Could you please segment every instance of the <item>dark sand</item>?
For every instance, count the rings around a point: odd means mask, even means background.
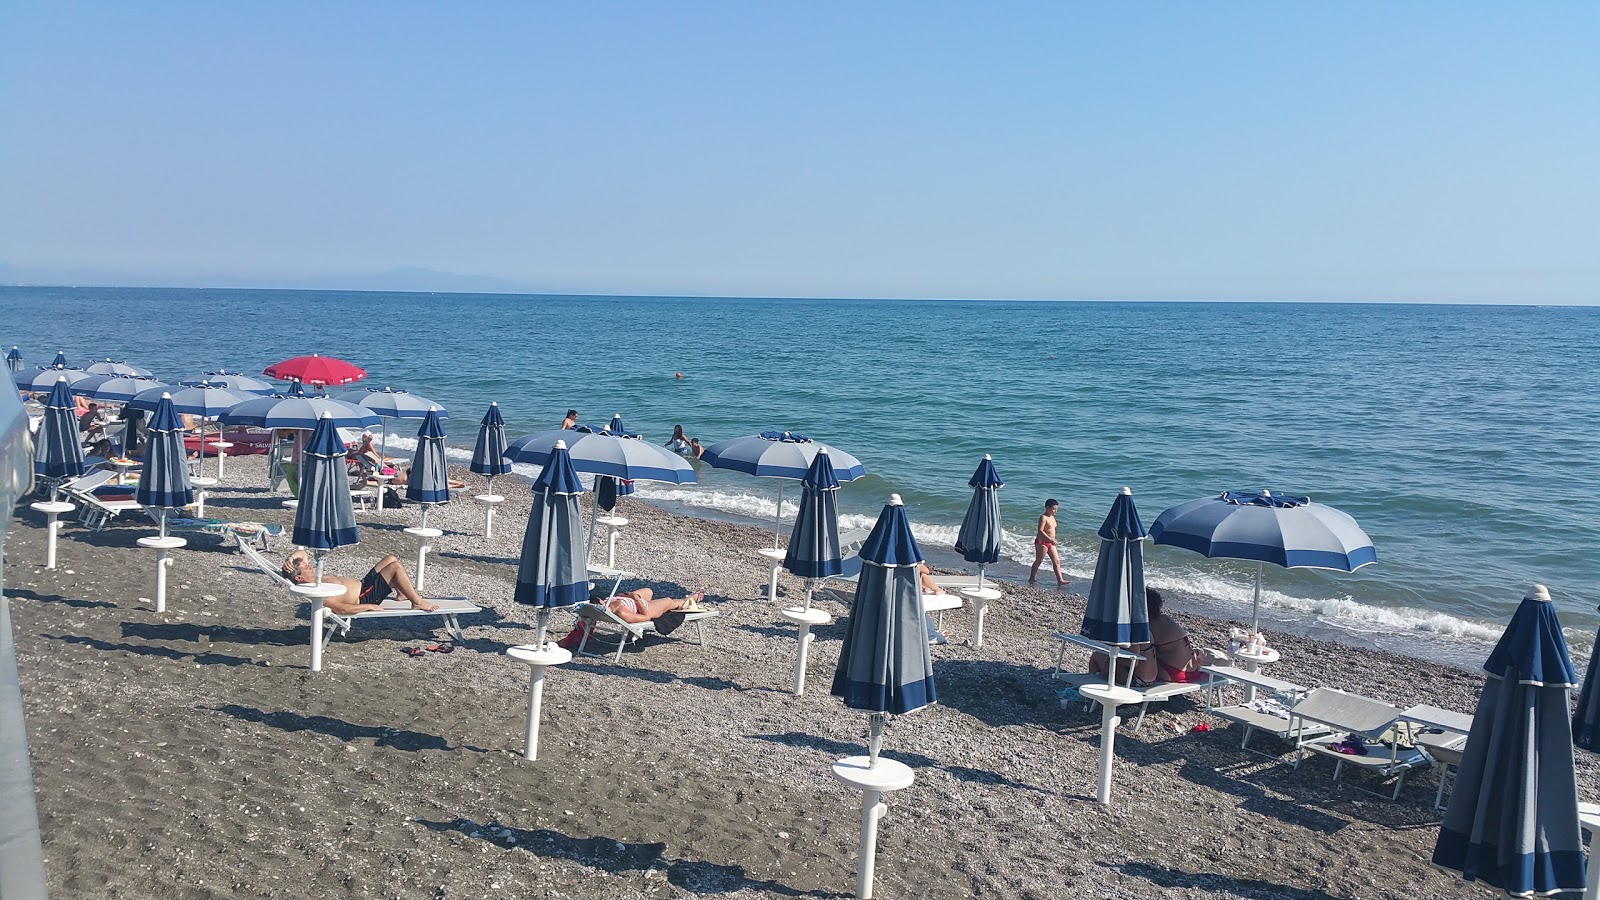
[[[712,648],[661,638],[625,654],[620,665],[587,657],[552,671],[546,687],[540,760],[520,758],[527,672],[502,650],[532,640],[532,612],[509,603],[527,487],[502,478],[505,503],[492,544],[480,538],[481,514],[469,498],[429,518],[447,531],[429,568],[430,595],[465,595],[492,611],[466,622],[469,640],[452,654],[410,658],[400,651],[445,636],[420,624],[365,623],[330,647],[322,673],[309,673],[306,612],[226,544],[201,536],[177,554],[166,615],[152,612],[152,556],[132,543],[153,526],[125,517],[98,535],[67,525],[56,572],[43,570],[43,519],[22,506],[8,538],[6,568],[53,897],[847,897],[853,892],[859,800],[830,777],[831,761],[864,751],[866,719],[827,694],[842,627],[819,628],[805,697],[789,695],[795,632],[765,600],[759,530],[685,518],[626,500],[619,561],[672,595],[703,587],[724,616],[707,627]],[[1397,803],[1331,781],[1332,761],[1241,753],[1238,734],[1186,698],[1155,707],[1139,732],[1122,728],[1111,808],[1094,804],[1099,716],[1059,707],[1051,680],[1052,628],[1078,626],[1079,597],[1010,585],[989,616],[984,647],[934,648],[940,705],[890,722],[885,753],[917,770],[916,784],[889,797],[879,843],[877,897],[1112,897],[1409,898],[1494,896],[1428,864],[1440,815],[1431,809],[1437,774],[1414,771]],[[1269,672],[1305,684],[1344,687],[1404,706],[1422,702],[1470,712],[1482,678],[1435,663],[1270,633],[1285,659]],[[417,508],[361,514],[363,545],[334,553],[329,571],[358,576],[384,551],[411,560]],[[258,487],[217,492],[213,515],[288,523],[278,497]],[[1227,624],[1179,615],[1201,645],[1225,642]],[[230,464],[231,485],[263,483],[260,459]],[[1595,760],[1579,754],[1583,798],[1597,800]],[[946,614],[952,638],[969,634],[969,613]]]

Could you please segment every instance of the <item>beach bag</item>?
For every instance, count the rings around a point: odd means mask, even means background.
[[[558,642],[558,646],[571,651],[575,651],[588,633],[592,624],[587,620],[580,620],[575,628]]]
[[[386,487],[384,495],[384,506],[387,508],[393,508],[397,509],[406,507],[406,503],[398,492],[391,487]]]

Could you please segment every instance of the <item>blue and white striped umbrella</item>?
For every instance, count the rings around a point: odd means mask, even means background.
[[[71,366],[67,360],[63,351],[58,351],[51,364],[47,367],[56,369],[69,368],[81,370],[82,367],[75,366]]]
[[[445,430],[441,419],[434,410],[427,415],[417,433],[417,443],[405,490],[406,498],[423,505],[423,518],[422,527],[426,528],[426,518],[431,505],[450,502],[450,490],[444,448]]]
[[[494,478],[511,472],[511,464],[504,456],[507,446],[503,419],[496,403],[492,401],[490,407],[482,419],[469,470],[490,480],[488,491],[492,495],[492,482]]]
[[[251,399],[232,407],[219,418],[223,424],[273,429],[306,430],[317,428],[325,412],[330,416],[335,427],[362,428],[379,423],[379,416],[368,410],[328,397],[304,397],[296,398],[272,396]]]
[[[52,500],[55,495],[54,484],[64,479],[80,477],[85,471],[75,404],[67,381],[64,377],[56,382],[44,404],[44,417],[35,436],[34,453],[34,466],[35,476],[53,481]]]
[[[253,395],[202,383],[197,385],[176,390],[164,388],[141,391],[130,399],[127,404],[130,408],[152,411],[158,406],[163,396],[168,396],[175,412],[181,415],[190,415],[213,420],[244,401],[256,399]]]
[[[18,371],[13,373],[13,378],[19,390],[31,393],[50,393],[59,380],[65,379],[69,385],[91,376],[79,369],[67,367],[53,367],[41,367],[31,372]]]
[[[184,508],[195,501],[188,474],[183,440],[184,426],[168,398],[156,407],[148,422],[143,470],[134,493],[134,500],[141,505],[161,509],[161,536],[165,538],[168,510]]]
[[[610,476],[626,480],[647,480],[678,484],[693,483],[697,480],[692,466],[681,457],[664,448],[637,439],[617,437],[600,428],[582,425],[572,429],[548,431],[524,436],[512,441],[504,456],[510,461],[542,466],[546,464],[556,443],[563,440],[568,448],[574,469],[580,473]]]
[[[1600,633],[1597,633],[1586,674],[1573,718],[1572,726],[1575,746],[1600,754]]]
[[[376,413],[383,420],[380,424],[380,459],[386,457],[387,437],[388,431],[387,418],[407,419],[425,419],[431,410],[437,410],[438,418],[448,418],[448,413],[441,405],[418,395],[386,386],[380,389],[374,388],[344,392],[336,398]]]
[[[207,384],[213,387],[221,387],[240,393],[262,396],[273,394],[277,392],[276,386],[269,383],[238,372],[232,372],[225,369],[220,369],[213,371],[208,371],[197,377],[181,380],[178,384],[189,387]]]
[[[337,430],[337,422],[331,412],[319,417],[301,455],[299,495],[291,538],[294,544],[317,551],[317,581],[321,581],[322,555],[325,551],[358,543],[359,539],[345,460],[346,447]]]
[[[1002,549],[1002,531],[998,490],[1005,483],[999,478],[989,453],[985,455],[968,483],[974,491],[958,533],[954,548],[966,561],[978,565],[980,589],[984,587],[985,566],[999,562]]]
[[[1177,546],[1209,557],[1258,561],[1251,628],[1255,632],[1259,623],[1262,568],[1268,563],[1288,568],[1317,568],[1351,572],[1378,560],[1371,540],[1351,516],[1325,504],[1314,503],[1309,497],[1277,496],[1268,491],[1248,492],[1225,491],[1220,494],[1175,505],[1160,513],[1148,532],[1155,544]]]
[[[588,586],[585,536],[579,498],[584,489],[563,441],[553,447],[549,460],[532,486],[533,501],[519,559],[514,600],[540,608],[536,644],[543,647],[549,609],[571,606],[586,600]]]
[[[808,580],[804,607],[809,609],[811,600],[811,580],[838,575],[843,573],[842,551],[838,523],[837,493],[840,484],[833,471],[829,453],[824,449],[817,452],[803,482],[799,509],[784,560],[784,566],[791,574]]]
[[[114,361],[109,358],[92,363],[83,369],[88,375],[110,375],[122,377],[145,378],[153,377],[153,371],[123,362]]]
[[[891,496],[859,554],[863,564],[854,602],[847,623],[831,692],[851,708],[871,712],[869,758],[875,764],[881,746],[883,725],[887,714],[907,714],[937,701],[922,605],[918,564],[923,559],[898,494]]]
[[[786,479],[803,479],[817,453],[824,448],[828,450],[836,478],[842,482],[852,481],[866,474],[864,466],[852,455],[798,433],[785,431],[767,431],[758,434],[721,441],[706,448],[700,459],[715,468],[724,468],[759,477]],[[774,525],[774,548],[780,538],[784,486],[780,480]]]
[[[97,402],[126,404],[142,393],[155,392],[158,400],[161,392],[170,391],[171,386],[152,378],[116,375],[93,375],[73,383],[71,389],[75,395],[87,397]]]
[[[1126,647],[1151,641],[1142,556],[1142,543],[1146,536],[1129,488],[1123,487],[1098,532],[1101,542],[1098,559],[1088,595],[1081,635],[1096,641]],[[1114,681],[1114,667],[1110,673]]]
[[[1467,881],[1481,881],[1519,897],[1584,891],[1585,871],[1568,697],[1577,682],[1554,606],[1544,585],[1532,586],[1484,666],[1487,675],[1433,854],[1433,864],[1462,872]]]
[[[24,366],[24,360],[22,354],[17,346],[13,346],[8,353],[6,357],[7,367],[12,372],[19,372],[23,370]]]

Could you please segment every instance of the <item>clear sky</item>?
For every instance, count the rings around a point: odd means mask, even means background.
[[[1103,299],[1341,300],[1585,303],[1600,302],[1600,3],[933,3],[488,3],[89,3],[13,0],[0,6],[0,260],[0,282],[65,272],[88,281],[153,284],[306,283],[412,267],[490,278],[536,290],[591,293]]]

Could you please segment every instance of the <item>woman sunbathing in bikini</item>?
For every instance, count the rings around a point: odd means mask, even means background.
[[[610,596],[600,589],[591,592],[590,602],[604,607],[627,623],[634,624],[652,621],[671,611],[698,612],[703,610],[699,602],[703,597],[703,592],[696,592],[683,599],[654,598],[652,589],[641,588],[632,591]]]

